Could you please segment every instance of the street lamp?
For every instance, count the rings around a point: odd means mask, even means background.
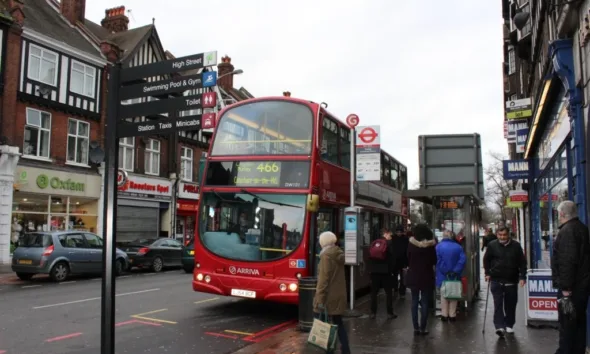
[[[237,69],[231,72],[220,75],[217,79],[218,80],[223,77],[229,75],[238,75],[243,73],[243,70],[241,69]]]

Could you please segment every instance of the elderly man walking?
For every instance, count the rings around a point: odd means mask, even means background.
[[[584,354],[586,347],[586,314],[588,298],[590,294],[590,243],[588,227],[578,219],[576,203],[570,201],[564,201],[558,207],[559,231],[555,241],[551,262],[553,282],[554,288],[558,289],[558,299],[569,298],[574,306],[575,310],[575,317],[566,316],[559,311],[559,346],[555,354]]]

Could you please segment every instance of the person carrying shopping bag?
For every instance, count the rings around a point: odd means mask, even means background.
[[[408,258],[408,269],[406,277],[407,287],[411,289],[412,299],[412,303],[411,312],[415,335],[426,335],[430,332],[427,329],[428,314],[435,284],[435,279],[434,268],[436,264],[436,256],[434,235],[431,229],[425,224],[418,224],[413,231],[414,236],[409,239],[409,245],[407,254]],[[420,316],[418,316],[418,309],[420,306]]]
[[[333,326],[337,326],[337,334],[341,349],[341,353],[346,354],[351,354],[347,333],[342,320],[342,314],[347,310],[347,300],[345,270],[345,261],[344,252],[337,245],[337,237],[333,232],[325,231],[319,237],[319,241],[321,248],[316,293],[313,301],[313,305],[316,318],[325,323],[331,323]],[[329,352],[333,352],[336,346],[329,348],[324,348]]]
[[[441,289],[441,320],[445,322],[448,321],[454,322],[456,318],[458,299],[462,293],[462,286],[460,280],[461,275],[465,266],[466,261],[466,257],[462,247],[457,243],[453,241],[454,237],[454,233],[447,229],[443,234],[443,239],[436,247],[436,254],[437,258],[436,269],[436,287]],[[444,285],[455,286],[458,281],[457,294],[448,295],[453,291],[446,290]]]

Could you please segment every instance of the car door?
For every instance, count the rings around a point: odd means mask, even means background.
[[[102,256],[103,244],[101,238],[94,234],[88,233],[84,233],[84,236],[89,246],[90,255],[89,259],[90,259],[89,267],[91,272],[96,273],[102,273]]]
[[[167,241],[169,249],[170,249],[170,259],[171,265],[182,265],[182,244],[179,240],[171,239]]]
[[[86,273],[91,271],[90,260],[90,249],[82,233],[69,233],[64,235],[66,237],[60,242],[66,250],[66,256],[70,265],[70,271],[73,273]]]

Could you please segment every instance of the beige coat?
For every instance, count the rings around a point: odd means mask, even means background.
[[[342,315],[347,308],[347,299],[346,288],[345,269],[344,265],[345,263],[344,252],[338,246],[334,246],[327,249],[321,254],[320,259],[318,273],[318,278],[315,297],[313,302],[314,312],[319,313],[323,312],[318,307],[319,304],[324,304],[327,311],[328,315]]]

